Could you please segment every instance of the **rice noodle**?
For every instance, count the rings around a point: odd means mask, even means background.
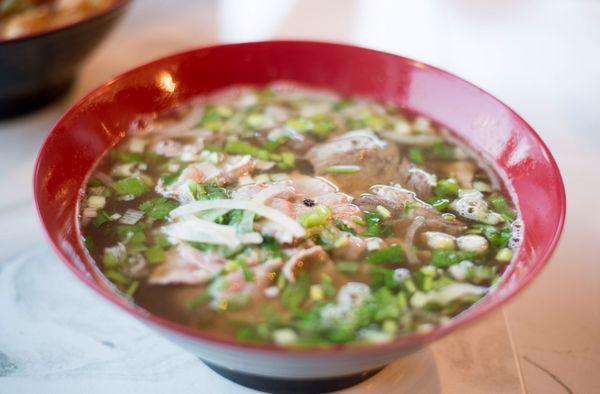
[[[405,249],[406,256],[408,260],[411,265],[417,264],[419,261],[417,256],[413,249],[414,237],[417,231],[421,225],[425,222],[425,218],[422,216],[417,216],[408,228],[405,237],[406,251]]]

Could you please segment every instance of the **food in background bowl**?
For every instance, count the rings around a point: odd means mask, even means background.
[[[37,32],[38,31],[62,26],[76,21],[83,18],[92,13],[103,11],[113,4],[115,0],[0,0],[0,21],[2,22],[0,32],[0,39],[9,39]]]
[[[9,39],[33,33],[42,30],[56,27],[68,24],[83,18],[92,13],[103,11],[114,3],[114,0],[0,0],[0,39]]]
[[[95,1],[91,0],[55,1],[51,2],[35,1],[0,1],[3,7],[0,26],[0,118],[11,117],[34,110],[56,99],[67,92],[72,85],[83,61],[101,41],[125,11],[130,0]],[[60,23],[56,20],[59,9],[64,11],[60,13]],[[39,21],[32,25],[25,21]],[[34,15],[42,15],[39,19]],[[35,29],[31,31],[28,26]]]
[[[425,117],[408,117],[394,106],[278,83],[266,88],[228,88],[157,115],[139,118],[123,141],[109,150],[90,175],[82,202],[82,232],[91,255],[116,287],[148,311],[171,320],[239,340],[292,345],[309,345],[354,342],[386,342],[399,334],[428,331],[452,318],[485,295],[500,277],[510,260],[515,211],[488,165],[450,141],[448,132],[435,126]]]

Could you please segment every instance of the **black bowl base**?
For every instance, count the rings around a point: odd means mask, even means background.
[[[74,82],[74,78],[70,78],[66,80],[43,88],[22,98],[14,97],[6,99],[0,99],[0,119],[5,119],[31,112],[51,103],[66,94],[70,89]]]
[[[328,393],[353,386],[372,377],[385,367],[382,367],[356,374],[332,378],[324,378],[307,380],[303,380],[272,378],[238,372],[203,361],[205,364],[214,371],[227,379],[246,387],[264,392],[276,394],[309,394]]]

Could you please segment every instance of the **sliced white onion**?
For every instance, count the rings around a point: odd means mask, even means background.
[[[133,209],[127,209],[123,216],[120,218],[119,223],[130,225],[133,225],[137,223],[144,215],[145,214],[141,211]]]
[[[233,248],[238,247],[241,242],[237,236],[234,228],[226,225],[220,225],[215,223],[200,219],[194,216],[187,216],[180,221],[166,226],[161,229],[162,232],[170,237],[180,240],[192,242],[197,242],[224,245]]]
[[[421,146],[430,145],[437,142],[442,141],[441,137],[431,134],[400,134],[395,132],[389,131],[383,131],[379,134],[389,139],[402,144],[413,145]]]
[[[296,237],[301,237],[305,235],[305,229],[297,222],[278,210],[249,200],[220,199],[214,200],[202,200],[183,205],[177,208],[170,213],[171,218],[176,218],[211,209],[239,209],[251,211],[279,225]]]

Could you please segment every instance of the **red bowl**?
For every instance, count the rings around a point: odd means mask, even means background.
[[[540,138],[530,126],[512,110],[489,94],[456,76],[413,60],[381,52],[346,45],[312,42],[279,41],[215,46],[189,51],[158,60],[123,74],[104,84],[79,101],[62,117],[51,131],[38,156],[34,177],[35,201],[48,237],[58,255],[79,279],[106,299],[180,343],[208,362],[252,374],[291,378],[312,378],[338,376],[379,367],[492,311],[525,287],[539,272],[546,263],[558,241],[565,217],[565,194],[562,180],[554,159]],[[495,290],[474,306],[445,325],[428,333],[400,336],[390,343],[365,347],[343,347],[292,352],[275,346],[246,344],[220,339],[199,330],[174,323],[153,315],[117,295],[109,288],[84,250],[75,217],[79,193],[87,173],[106,150],[124,136],[128,126],[137,115],[166,109],[192,97],[233,84],[265,84],[277,80],[288,80],[349,95],[360,95],[395,104],[409,111],[423,115],[446,127],[493,165],[517,201],[523,223],[522,242],[512,264]]]

